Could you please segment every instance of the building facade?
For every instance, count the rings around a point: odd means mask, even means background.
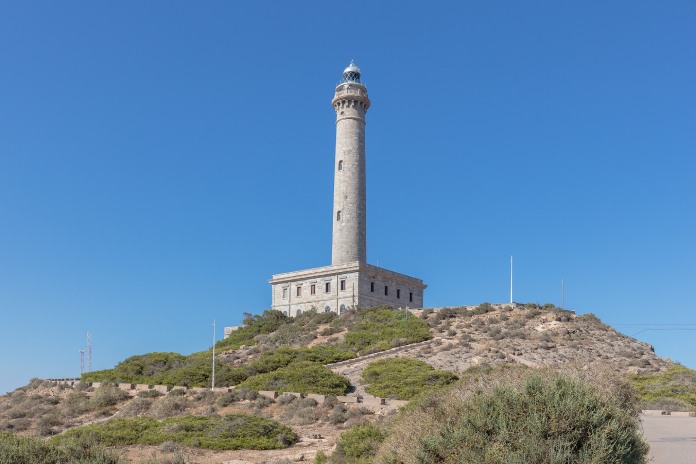
[[[309,310],[341,313],[345,309],[360,306],[373,306],[385,304],[394,307],[423,308],[423,292],[426,287],[421,280],[395,272],[367,264],[366,231],[366,204],[365,119],[370,103],[366,86],[362,84],[360,69],[352,62],[343,72],[341,82],[336,88],[332,104],[336,113],[336,144],[334,174],[334,192],[332,250],[332,265],[324,267],[273,275],[269,282],[272,287],[272,308],[291,316],[295,316]]]

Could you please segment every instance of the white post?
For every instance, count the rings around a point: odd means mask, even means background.
[[[514,303],[513,302],[513,257],[511,254],[510,261],[510,304]]]
[[[215,321],[214,319],[212,326],[213,324],[213,338],[212,359],[212,375],[211,390],[214,390],[215,386],[215,354],[216,332]]]

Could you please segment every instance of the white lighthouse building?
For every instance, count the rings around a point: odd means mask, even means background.
[[[423,308],[423,292],[426,287],[422,280],[367,264],[366,233],[366,183],[365,138],[366,113],[370,106],[367,89],[361,81],[361,70],[352,62],[343,72],[341,82],[336,88],[332,104],[336,113],[336,145],[334,171],[334,195],[333,218],[332,261],[330,266],[273,275],[269,282],[272,286],[272,307],[292,317],[312,309],[322,312],[342,312],[348,308],[359,306],[372,306],[385,304],[394,307]]]

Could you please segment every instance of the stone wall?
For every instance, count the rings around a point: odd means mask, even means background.
[[[403,406],[407,401],[396,400],[376,397],[368,394],[355,396],[351,395],[343,396],[337,396],[335,401],[348,405],[360,405],[369,409],[374,412],[378,412],[397,408]],[[164,394],[174,389],[180,389],[186,392],[196,393],[206,391],[211,391],[210,387],[192,387],[138,384],[116,383],[92,382],[87,385],[96,388],[110,384],[135,396],[140,391],[154,390]],[[298,392],[286,392],[282,393],[274,391],[258,391],[259,395],[275,400],[281,396],[293,396],[297,398],[309,398],[321,405],[326,399],[328,395],[323,395]],[[44,379],[51,382],[73,388],[80,382],[80,378],[71,378],[67,379]],[[211,390],[216,393],[226,393],[235,389],[232,387],[217,387]]]
[[[330,266],[274,275],[270,282],[272,286],[272,308],[291,316],[314,309],[319,312],[335,312],[340,314],[343,310],[356,306],[364,307],[386,305],[396,308],[423,308],[423,292],[426,287],[422,280],[364,263],[354,262],[338,266]]]

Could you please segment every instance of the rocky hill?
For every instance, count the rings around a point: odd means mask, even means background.
[[[106,443],[128,444],[116,447],[129,462],[264,463],[282,463],[313,459],[318,452],[331,453],[341,432],[359,423],[382,421],[396,413],[385,400],[370,408],[359,399],[371,392],[364,375],[366,367],[379,365],[378,375],[396,375],[393,364],[384,360],[410,358],[425,362],[406,364],[410,370],[425,368],[422,384],[413,387],[416,394],[457,379],[447,372],[462,376],[500,365],[561,368],[581,371],[599,369],[645,376],[667,371],[676,363],[655,355],[651,346],[619,333],[591,314],[581,315],[549,305],[484,305],[403,311],[385,309],[351,310],[340,316],[308,313],[293,319],[268,311],[258,316],[247,315],[243,328],[218,345],[221,378],[236,389],[213,392],[192,388],[176,388],[166,393],[119,389],[108,382],[184,384],[189,387],[208,384],[208,351],[186,356],[169,353],[157,353],[129,358],[114,369],[89,374],[74,389],[40,380],[0,397],[0,426],[7,432],[44,437],[79,435],[82,426],[94,423],[94,433],[102,433]],[[274,431],[263,446],[244,439],[208,442],[175,431],[187,428],[187,422],[207,417],[215,421],[212,429],[254,427]],[[149,441],[127,441],[113,429],[141,427]],[[271,399],[255,390],[298,391],[325,395],[307,398],[285,395]],[[385,396],[399,400],[403,393],[386,382],[381,386]],[[274,421],[259,427],[252,417],[260,417]],[[108,430],[98,424],[114,424],[114,420],[124,421]],[[86,382],[102,382],[97,389]],[[348,399],[339,401],[336,396],[342,394]],[[165,422],[177,417],[180,422]],[[254,451],[237,448],[256,447]],[[155,432],[146,427],[159,427]]]

